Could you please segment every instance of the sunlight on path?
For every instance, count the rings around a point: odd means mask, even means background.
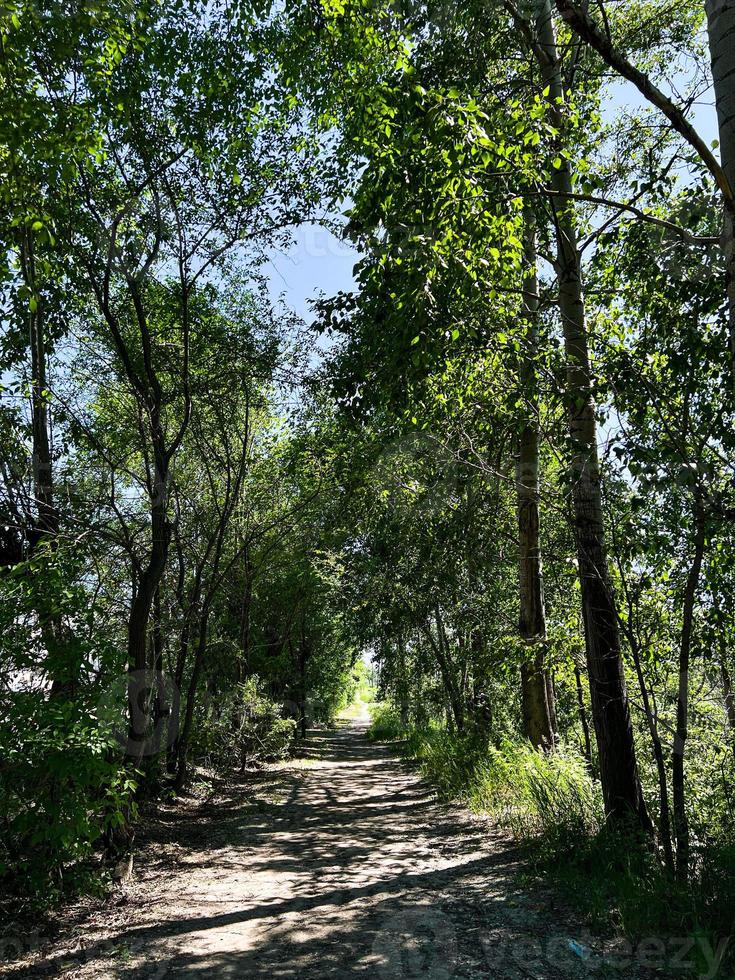
[[[109,978],[300,977],[435,978],[510,977],[562,978],[588,974],[583,963],[570,951],[568,937],[548,896],[529,898],[518,887],[518,858],[508,841],[459,808],[438,805],[429,789],[408,766],[364,739],[365,725],[352,721],[335,732],[311,734],[298,761],[232,785],[210,802],[185,815],[172,806],[153,826],[137,865],[137,876],[122,895],[75,930],[73,942],[17,976],[63,975],[78,980]]]

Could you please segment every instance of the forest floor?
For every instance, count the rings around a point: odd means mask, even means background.
[[[413,767],[365,739],[365,724],[350,721],[335,731],[311,733],[298,759],[258,773],[215,781],[204,796],[165,805],[141,824],[134,876],[106,899],[88,899],[65,910],[55,922],[55,939],[20,937],[19,944],[33,947],[21,959],[0,968],[0,973],[18,977],[62,976],[74,980],[236,977],[241,978],[433,978],[573,978],[587,976],[649,977],[627,948],[586,935],[552,894],[529,883],[520,854],[508,837],[459,806],[441,804]]]

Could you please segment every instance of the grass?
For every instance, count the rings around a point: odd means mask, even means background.
[[[353,702],[339,712],[336,716],[337,720],[354,721],[369,721],[372,716],[371,711],[374,706],[374,702],[364,701],[358,698]]]
[[[399,715],[391,706],[381,702],[375,702],[370,706],[369,711],[371,722],[367,735],[370,740],[382,742],[393,742],[405,739],[409,731],[402,725]]]
[[[692,965],[688,973],[677,967],[677,976],[734,977],[735,940],[729,944],[735,913],[735,843],[710,841],[699,853],[692,881],[686,886],[674,882],[649,844],[628,832],[614,831],[605,825],[600,786],[590,775],[585,761],[574,748],[561,745],[551,756],[535,751],[527,742],[509,741],[497,748],[478,738],[460,738],[438,727],[427,730],[406,729],[391,706],[379,705],[374,708],[369,738],[399,744],[404,755],[419,762],[423,772],[444,798],[458,799],[474,810],[489,814],[496,823],[509,829],[522,846],[531,872],[551,882],[567,903],[583,915],[591,929],[605,933],[613,930],[635,945],[645,940],[657,944],[691,943],[687,956]],[[721,963],[716,962],[716,952],[728,944]]]

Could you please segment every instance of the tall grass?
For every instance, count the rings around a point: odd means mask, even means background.
[[[460,737],[438,727],[427,730],[407,729],[403,727],[397,714],[390,706],[378,705],[373,712],[373,723],[369,731],[370,737],[379,741],[401,742],[404,755],[420,762],[424,774],[437,788],[442,797],[459,799],[475,810],[490,813],[499,824],[508,828],[521,841],[542,840],[549,849],[562,850],[578,841],[580,835],[591,835],[601,827],[603,816],[600,788],[589,773],[584,760],[574,749],[561,745],[552,755],[538,752],[527,742],[506,742],[499,749],[476,737]]]
[[[487,761],[476,766],[470,802],[495,816],[499,823],[510,828],[516,838],[523,841],[542,839],[551,850],[565,851],[582,837],[598,832],[603,820],[602,798],[599,785],[592,779],[584,760],[575,749],[561,745],[550,755],[537,751],[529,743],[507,743],[499,749],[489,748]]]
[[[735,846],[728,840],[710,842],[702,851],[691,883],[678,885],[665,870],[654,849],[631,833],[615,830],[605,824],[601,790],[578,751],[562,744],[550,755],[536,751],[528,742],[508,741],[497,747],[478,737],[459,737],[439,727],[423,730],[402,727],[397,713],[390,706],[376,705],[369,736],[378,741],[400,742],[402,754],[419,762],[423,773],[443,798],[460,800],[474,810],[487,813],[524,845],[530,868],[550,879],[585,916],[592,928],[614,928],[632,940],[670,935],[706,938],[713,949],[731,934],[735,912]],[[716,975],[735,976],[732,956],[735,940]]]
[[[408,731],[401,723],[399,714],[390,704],[383,702],[375,702],[370,707],[371,723],[367,732],[368,738],[373,741],[386,742],[396,742],[406,738]]]

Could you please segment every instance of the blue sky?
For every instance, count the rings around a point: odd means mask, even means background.
[[[354,282],[352,270],[360,255],[347,244],[338,240],[330,231],[317,225],[307,224],[296,229],[295,239],[291,247],[285,251],[274,252],[265,270],[269,277],[269,289],[274,300],[283,295],[287,305],[309,324],[313,317],[309,303],[321,295],[332,296],[340,291],[352,289]]]

